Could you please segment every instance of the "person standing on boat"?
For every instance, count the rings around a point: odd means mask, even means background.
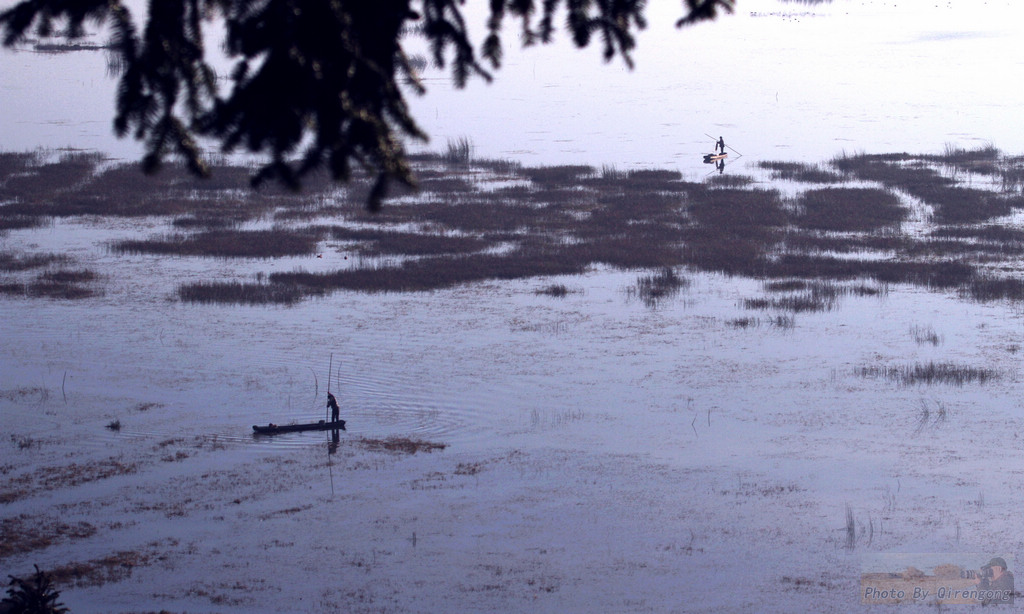
[[[719,150],[723,155],[725,152],[725,147],[724,140],[722,136],[720,136],[716,145],[716,150]]]
[[[328,396],[327,407],[331,409],[331,422],[337,422],[340,418],[340,408],[334,395],[328,392]]]

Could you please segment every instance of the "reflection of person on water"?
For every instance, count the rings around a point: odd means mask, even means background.
[[[725,153],[725,146],[724,141],[722,136],[720,136],[717,143],[716,144],[716,150],[723,154]]]
[[[340,418],[340,408],[334,395],[330,393],[328,393],[327,407],[331,409],[331,422],[337,422]]]
[[[719,172],[721,174],[725,173],[724,172],[725,164],[725,159],[721,159],[716,162],[716,168]]]

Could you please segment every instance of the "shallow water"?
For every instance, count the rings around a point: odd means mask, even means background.
[[[507,23],[504,63],[492,85],[476,79],[464,90],[454,90],[446,73],[430,68],[424,76],[429,92],[424,98],[409,94],[413,114],[432,139],[429,148],[443,150],[447,141],[469,137],[479,158],[510,158],[528,164],[591,164],[596,166],[676,168],[688,176],[700,176],[709,170],[700,160],[720,135],[730,147],[730,172],[739,172],[760,160],[823,161],[844,152],[941,152],[947,144],[971,149],[989,143],[1011,153],[1024,151],[1024,133],[1017,120],[1024,63],[1017,46],[1024,9],[1007,0],[987,1],[982,7],[966,2],[843,0],[818,4],[757,0],[743,0],[732,15],[682,31],[673,28],[680,9],[672,3],[649,6],[649,27],[639,35],[633,71],[618,60],[604,65],[598,48],[576,51],[562,37],[554,46],[519,49],[514,22]],[[138,144],[110,135],[114,90],[102,51],[48,54],[0,51],[5,76],[0,88],[0,133],[8,150],[71,146],[132,158],[138,155]],[[486,3],[467,6],[469,25],[484,32]]]
[[[990,455],[1005,453],[1019,433],[1021,313],[1004,305],[967,303],[951,295],[895,286],[879,297],[844,297],[835,311],[796,315],[794,327],[773,327],[765,313],[744,310],[741,300],[762,294],[758,281],[697,273],[678,297],[651,309],[627,293],[638,274],[599,269],[580,277],[479,284],[431,293],[369,295],[338,293],[288,309],[183,305],[167,298],[196,265],[189,259],[111,256],[93,249],[110,279],[106,296],[72,303],[5,299],[1,361],[6,464],[18,471],[34,454],[44,466],[64,457],[82,463],[111,456],[144,464],[138,474],[23,499],[5,506],[10,517],[65,506],[69,516],[100,524],[95,508],[122,525],[102,541],[86,540],[8,559],[14,567],[99,557],[111,547],[145,550],[155,538],[186,593],[173,598],[153,566],[138,567],[129,581],[65,591],[74,612],[138,606],[158,593],[158,606],[202,610],[206,594],[234,595],[212,603],[226,611],[285,611],[321,590],[329,608],[363,601],[333,591],[320,557],[339,556],[363,573],[342,575],[342,586],[384,599],[380,581],[432,577],[432,584],[398,587],[386,601],[392,611],[519,607],[521,593],[474,588],[471,579],[493,564],[507,571],[501,580],[478,579],[482,587],[545,580],[560,589],[534,598],[540,612],[586,607],[599,611],[678,610],[680,596],[700,585],[721,588],[706,611],[744,611],[759,593],[775,599],[763,611],[845,611],[857,601],[858,551],[840,546],[844,505],[879,534],[857,547],[868,552],[975,552],[1006,548],[1019,495],[1012,466],[986,473]],[[909,386],[855,375],[858,366],[914,364],[931,360],[997,369],[1002,378],[990,384]],[[322,417],[329,363],[336,370],[330,384],[349,422],[341,455],[330,461],[323,432],[254,439],[249,424]],[[404,461],[353,452],[345,442],[393,435],[446,443],[448,450]],[[324,550],[305,535],[330,528],[333,514],[344,515],[348,528],[342,543]],[[829,594],[789,595],[785,577],[834,584]],[[275,555],[240,570],[229,561],[271,548]],[[913,327],[932,327],[942,339],[938,346],[914,341]],[[823,581],[808,571],[807,558],[829,561],[834,570]],[[561,300],[533,292],[555,281],[574,291]],[[265,528],[248,547],[238,540],[256,517]],[[148,465],[146,450],[184,460]],[[428,571],[440,565],[460,571],[445,581]],[[761,325],[739,329],[728,322],[758,316]],[[12,239],[30,242],[39,231],[12,233]],[[117,433],[103,427],[114,418],[123,424]],[[931,417],[921,426],[921,407],[931,407]],[[724,590],[742,579],[750,589]]]

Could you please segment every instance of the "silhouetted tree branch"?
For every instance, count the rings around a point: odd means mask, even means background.
[[[197,138],[216,138],[225,151],[247,150],[265,155],[270,159],[253,178],[255,184],[271,179],[296,188],[306,173],[325,166],[336,180],[349,180],[353,162],[377,176],[368,206],[378,208],[389,181],[414,184],[402,139],[427,139],[410,114],[400,82],[417,94],[425,91],[402,45],[413,32],[426,38],[435,65],[450,68],[454,83],[461,88],[473,76],[489,80],[502,61],[502,31],[506,19],[518,20],[524,45],[551,42],[556,31],[555,20],[564,14],[565,27],[577,47],[587,47],[597,35],[606,61],[619,57],[631,67],[635,32],[646,27],[644,0],[489,0],[487,35],[477,53],[464,18],[462,0],[150,0],[141,33],[127,6],[118,0],[24,0],[0,14],[0,27],[6,47],[14,44],[31,32],[48,37],[61,24],[60,35],[70,40],[83,36],[86,20],[110,25],[113,48],[123,69],[118,86],[114,130],[119,137],[129,135],[145,143],[144,170],[152,172],[167,155],[179,156],[197,175],[208,173]],[[230,91],[221,93],[204,47],[204,27],[223,26],[223,42],[233,66]],[[719,10],[731,11],[735,0],[685,0],[677,27],[714,18]]]

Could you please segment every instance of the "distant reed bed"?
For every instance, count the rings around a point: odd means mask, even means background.
[[[56,218],[156,218],[174,231],[117,240],[108,245],[113,254],[261,259],[356,256],[336,269],[284,271],[268,268],[256,279],[198,279],[179,288],[180,300],[231,304],[289,304],[338,291],[420,292],[495,279],[575,275],[601,265],[639,273],[634,287],[636,297],[667,298],[684,286],[688,270],[740,275],[765,281],[765,296],[743,300],[749,308],[789,313],[832,310],[844,294],[883,292],[891,283],[957,291],[968,300],[1024,300],[1023,285],[1011,275],[996,275],[1024,254],[1024,233],[1006,215],[1024,209],[1019,182],[1001,180],[1006,189],[982,188],[981,175],[999,186],[1000,178],[1024,177],[1024,158],[1011,158],[988,146],[977,151],[951,147],[939,154],[846,154],[820,164],[762,161],[759,165],[776,180],[789,182],[785,198],[775,186],[728,173],[690,182],[678,169],[599,169],[587,165],[526,166],[512,160],[477,160],[467,139],[450,142],[448,151],[411,157],[421,186],[417,191],[396,190],[380,212],[367,212],[365,202],[372,180],[359,171],[348,185],[335,185],[323,174],[311,176],[299,192],[250,188],[251,168],[217,163],[212,181],[192,178],[180,165],[144,177],[135,165],[112,164],[97,154],[0,154],[0,233],[30,232]],[[39,278],[26,271],[74,270],[72,263],[51,261],[52,255],[0,254],[5,293],[26,292],[32,283],[102,291],[103,278],[77,281]],[[912,206],[919,211],[915,224],[926,224],[927,232],[904,232]],[[59,292],[41,285],[34,293]]]

